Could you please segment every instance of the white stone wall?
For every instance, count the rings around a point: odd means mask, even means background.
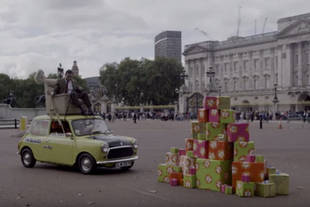
[[[30,120],[36,116],[46,114],[46,112],[45,108],[11,108],[9,105],[5,104],[0,104],[0,119],[18,119],[22,116],[25,116]]]

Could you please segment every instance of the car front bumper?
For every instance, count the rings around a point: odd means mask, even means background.
[[[99,165],[113,164],[121,162],[134,161],[138,159],[138,156],[135,156],[126,158],[115,159],[103,161],[97,161],[96,164]]]

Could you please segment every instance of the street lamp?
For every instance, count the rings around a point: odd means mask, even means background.
[[[274,83],[274,96],[273,100],[274,108],[274,117],[275,115],[277,110],[276,107],[277,103],[279,103],[279,101],[277,95],[277,83]]]
[[[212,67],[209,67],[209,69],[206,73],[207,77],[209,77],[209,83],[210,81],[209,88],[210,93],[211,92],[213,88],[213,83],[212,78],[214,78],[215,74],[215,72],[214,72]]]

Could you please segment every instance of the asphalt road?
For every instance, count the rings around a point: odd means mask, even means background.
[[[240,198],[234,195],[226,195],[221,193],[195,189],[186,189],[182,187],[171,187],[167,184],[157,183],[157,165],[164,161],[164,154],[171,146],[184,147],[184,138],[190,137],[190,122],[156,121],[138,121],[137,125],[130,121],[117,121],[113,123],[108,123],[114,134],[135,136],[139,143],[139,159],[133,169],[127,172],[99,169],[92,175],[83,175],[72,168],[38,163],[33,169],[27,169],[22,166],[19,156],[16,155],[19,130],[0,130],[0,207],[13,206],[105,206],[203,206],[260,206],[310,206],[310,125],[297,123],[283,123],[284,129],[277,129],[277,123],[264,124],[264,129],[258,129],[258,123],[253,123],[250,128],[251,139],[256,142],[256,153],[264,155],[271,165],[282,171],[290,174],[290,195],[271,198]]]

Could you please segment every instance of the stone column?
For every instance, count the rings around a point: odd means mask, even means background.
[[[286,44],[283,52],[281,55],[282,61],[281,66],[282,64],[283,82],[283,87],[288,87],[293,86],[292,68],[292,51],[291,46],[290,44]]]
[[[302,42],[299,42],[298,45],[298,74],[297,72],[298,76],[298,86],[302,86]]]

